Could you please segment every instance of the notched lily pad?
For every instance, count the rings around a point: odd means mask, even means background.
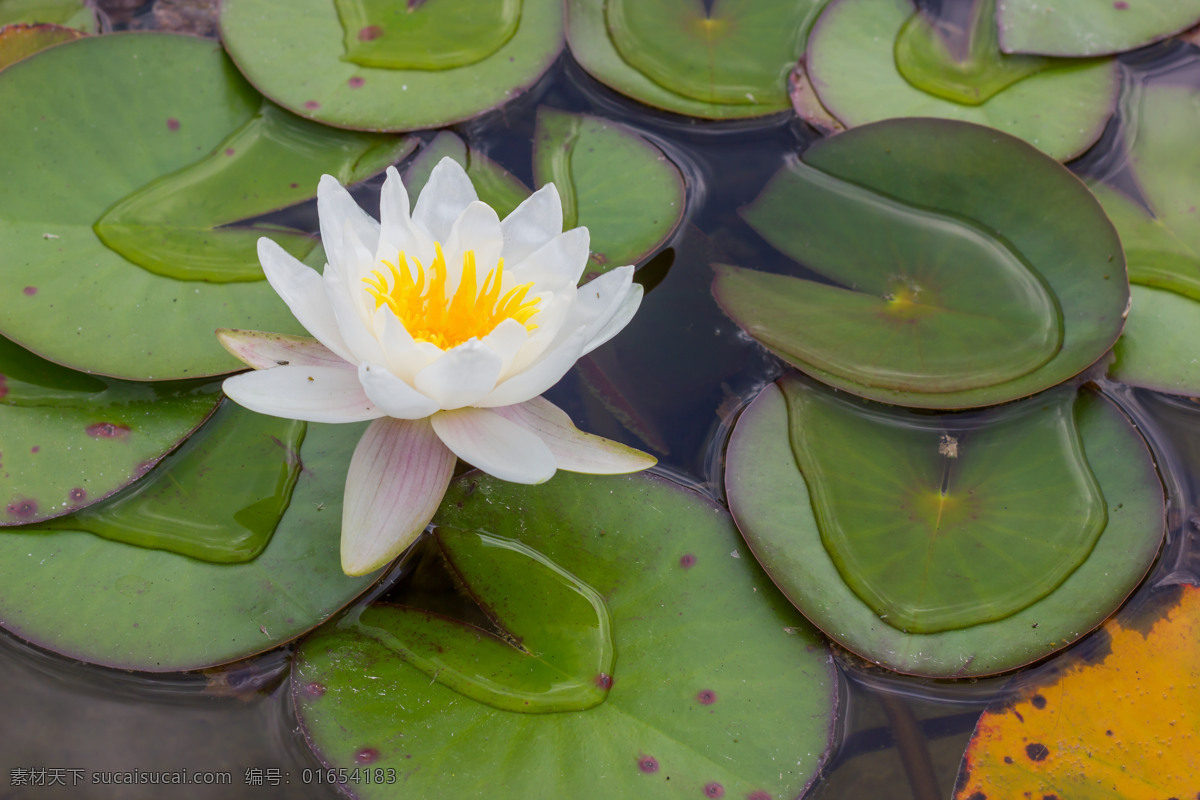
[[[300,115],[325,124],[354,129],[403,131],[440,127],[477,116],[504,104],[534,84],[557,58],[563,46],[562,0],[496,0],[473,4],[472,14],[462,14],[459,4],[444,0],[408,4],[362,0],[298,0],[284,4],[271,0],[225,0],[220,9],[221,36],[229,53],[245,76],[271,100]],[[389,21],[399,15],[406,19],[399,27]]]
[[[266,546],[255,559],[239,563],[210,563],[163,550],[111,541],[84,530],[51,530],[29,526],[0,534],[0,580],[9,589],[0,596],[0,625],[15,635],[67,657],[111,667],[154,672],[197,670],[232,661],[278,646],[317,626],[368,587],[379,574],[353,578],[342,575],[338,550],[345,478],[351,456],[364,425],[309,425],[298,455],[286,451],[287,442],[253,439],[244,443],[270,483],[302,463],[287,509]],[[221,506],[238,472],[236,446],[249,427],[260,426],[259,437],[274,424],[287,431],[293,422],[261,419],[238,424],[233,436],[211,444],[196,438],[193,454],[221,455],[217,474],[191,480],[198,493],[173,496],[164,484],[132,503],[147,512],[154,505],[170,514],[217,509],[217,525],[267,520],[280,507],[277,493],[239,512]],[[120,517],[148,527],[147,516],[126,507]],[[223,425],[241,416],[248,420],[258,416],[230,406]],[[214,521],[191,517],[187,524],[198,527]],[[215,428],[197,433],[197,437],[211,436]],[[170,535],[170,527],[162,527],[158,536]]]
[[[213,413],[221,397],[218,384],[172,383],[149,385],[93,378],[41,359],[0,337],[0,487],[0,526],[35,524],[95,504],[142,476]]]
[[[932,416],[847,399],[797,377],[767,387],[741,415],[729,444],[726,478],[730,507],[747,542],[778,585],[811,621],[846,648],[895,671],[931,677],[981,676],[1014,669],[1066,646],[1100,623],[1120,604],[1149,568],[1165,533],[1163,492],[1146,445],[1123,413],[1095,391],[1065,388],[1010,406],[959,415]]]
[[[503,621],[528,649],[554,657],[565,675],[582,677],[595,662],[599,597],[611,612],[615,666],[590,676],[594,703],[585,711],[530,715],[519,702],[476,701],[472,692],[426,674],[432,663],[416,668],[361,625],[369,619],[396,621],[395,609],[368,607],[360,623],[322,630],[302,643],[297,655],[291,690],[304,733],[322,762],[335,767],[363,764],[394,770],[408,792],[421,796],[514,798],[540,795],[638,797],[796,797],[802,794],[827,756],[838,690],[828,650],[778,594],[751,559],[730,557],[741,545],[725,511],[700,496],[653,476],[611,478],[560,473],[548,484],[530,488],[469,474],[452,485],[436,523],[458,527],[452,560],[462,567],[464,554],[475,559],[466,582],[473,598]],[[395,647],[433,649],[423,635],[442,643],[446,624],[413,619]],[[390,797],[394,786],[359,784],[354,791],[363,798]],[[590,588],[560,607],[548,608],[548,586],[565,598],[585,585]],[[502,682],[528,681],[524,674],[500,661]],[[457,661],[492,671],[495,659]],[[483,655],[488,646],[455,636]],[[564,612],[566,626],[549,622]]]
[[[682,220],[687,195],[681,172],[657,146],[625,126],[595,117],[541,107],[538,112],[534,151],[534,173],[538,186],[553,181],[563,201],[565,230],[582,224],[590,230],[592,251],[585,279],[622,265],[638,263],[650,255],[670,237]],[[614,164],[622,165],[620,170],[613,169]]]
[[[945,41],[945,30],[919,15],[909,0],[833,0],[814,23],[803,65],[821,105],[847,128],[888,118],[907,117],[934,117],[978,123],[1024,139],[1061,162],[1075,157],[1094,144],[1116,107],[1120,81],[1117,64],[1111,59],[1088,61],[1062,59],[1051,64],[1002,56],[996,46],[997,34],[990,0],[976,0],[970,24],[958,33],[958,41]]]
[[[1119,336],[1128,300],[1119,240],[1099,206],[1074,175],[1021,141],[975,125],[927,119],[885,121],[818,142],[797,162],[784,167],[743,214],[747,221],[774,246],[834,284],[718,265],[712,291],[728,315],[772,351],[819,380],[871,399],[917,407],[958,408],[987,405],[1019,398],[1064,381],[1099,358]],[[929,142],[938,142],[939,158],[935,165],[927,161]],[[1050,217],[1038,209],[1061,209]]]
[[[1187,29],[1200,21],[1200,0],[1113,0],[1109,2],[1090,2],[1086,0],[1065,0],[1047,3],[1036,0],[996,0],[1001,47],[1008,53],[1035,53],[1076,57],[1119,53],[1146,45]]]
[[[332,168],[349,178],[361,178],[399,156],[407,145],[399,139],[329,131],[263,105],[263,100],[236,72],[217,43],[186,36],[140,33],[90,37],[51,48],[0,72],[0,138],[7,143],[0,153],[0,236],[9,255],[0,266],[0,332],[40,355],[78,370],[138,380],[165,380],[220,374],[242,367],[212,336],[218,326],[302,333],[290,311],[265,281],[224,283],[168,277],[256,278],[262,274],[253,251],[254,232],[211,228],[311,197],[321,170]],[[110,211],[100,227],[113,244],[156,271],[135,264],[99,239],[93,225]],[[242,162],[253,155],[253,170]]]

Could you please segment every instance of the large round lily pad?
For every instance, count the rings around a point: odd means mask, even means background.
[[[805,61],[808,76],[821,104],[842,124],[852,127],[892,117],[935,117],[972,122],[992,127],[1023,139],[1063,162],[1082,153],[1098,139],[1115,106],[1121,80],[1114,60],[1076,62],[1065,60],[1052,67],[1044,66],[1021,78],[1021,71],[1005,77],[998,52],[967,53],[956,70],[942,69],[941,76],[957,70],[968,85],[980,85],[988,99],[962,103],[961,89],[949,99],[944,91],[934,93],[910,83],[898,66],[897,38],[916,12],[909,0],[832,0],[813,26]],[[976,37],[974,47],[983,49],[994,39],[994,18],[984,14],[979,20],[993,26],[993,37]],[[1002,88],[986,85],[999,76]],[[950,67],[949,48],[942,55]]]
[[[537,631],[553,664],[568,663],[565,654],[586,651],[570,630],[600,631],[585,602],[569,628],[555,629],[556,609],[544,602],[544,570],[558,569],[602,599],[611,615],[615,663],[611,673],[592,675],[594,696],[578,700],[580,711],[521,713],[511,701],[473,699],[443,683],[432,664],[405,660],[414,640],[425,652],[442,647],[451,663],[492,667],[477,637],[449,636],[442,624],[408,628],[404,639],[396,639],[397,610],[369,607],[357,622],[322,630],[300,645],[293,675],[293,696],[303,729],[319,758],[334,767],[370,766],[414,796],[511,798],[551,795],[567,797],[796,797],[802,794],[829,751],[837,689],[829,652],[744,551],[726,511],[698,495],[654,476],[598,477],[561,473],[545,485],[528,488],[469,474],[452,486],[436,522],[484,532],[494,545],[525,549],[540,564],[524,582],[511,559],[498,561],[501,578],[490,577],[486,558],[464,572],[460,556],[451,553],[451,566],[483,609]],[[396,785],[356,783],[351,787],[359,797],[394,797]],[[500,683],[528,690],[533,683],[522,672],[490,670]],[[563,667],[565,674],[581,674],[582,668]]]
[[[809,28],[825,0],[718,0],[707,9],[702,0],[622,2],[619,9],[600,0],[567,0],[567,38],[573,56],[589,74],[619,92],[648,105],[676,113],[712,119],[754,118],[788,109],[786,74],[803,49]],[[764,50],[761,43],[768,41],[771,46]],[[614,16],[615,29],[609,29]]]
[[[756,555],[775,581],[810,620],[846,648],[895,671],[934,677],[980,676],[1013,669],[1066,646],[1103,621],[1142,578],[1156,554],[1164,532],[1164,495],[1146,445],[1120,410],[1094,391],[1063,388],[1014,406],[965,415],[933,417],[846,399],[793,376],[767,387],[743,413],[729,445],[726,480],[731,510]]]
[[[229,226],[234,222],[313,197],[320,172],[332,171],[344,180],[359,180],[389,164],[413,145],[395,137],[332,131],[267,106],[236,72],[216,43],[192,37],[154,34],[119,34],[78,40],[45,51],[0,72],[0,138],[6,143],[0,152],[0,238],[7,254],[0,268],[0,332],[45,357],[84,371],[140,380],[185,378],[229,372],[242,366],[218,344],[212,331],[225,327],[301,332],[289,310],[262,277],[253,243],[263,233],[280,238],[303,253],[314,246],[314,239],[278,225]]]
[[[1090,2],[1086,0],[1058,0],[1048,3],[1031,0],[996,0],[1001,48],[1010,53],[1039,53],[1063,56],[1089,56],[1122,52],[1144,46],[1191,27],[1200,21],[1200,0],[1113,0],[1109,2]]]
[[[218,384],[174,383],[150,385],[93,378],[46,361],[0,337],[0,505],[0,526],[28,524],[67,514],[100,501],[143,475],[203,422],[215,409],[220,398]]]
[[[221,5],[220,28],[226,48],[245,76],[269,98],[299,115],[338,127],[396,131],[438,127],[468,119],[502,105],[535,83],[558,57],[563,45],[562,0],[522,0],[516,31],[493,52],[465,65],[435,69],[404,67],[370,66],[355,62],[357,47],[346,53],[347,36],[357,42],[386,42],[398,36],[390,52],[402,52],[406,26],[420,26],[427,15],[442,24],[430,27],[428,35],[437,38],[425,54],[429,58],[449,47],[456,51],[464,43],[455,37],[456,16],[438,11],[455,5],[444,0],[433,0],[405,10],[394,34],[388,34],[388,24],[362,16],[365,25],[353,32],[345,30],[334,3],[327,0],[227,0]],[[337,7],[384,5],[360,1],[337,3]],[[380,11],[395,18],[394,11]],[[486,38],[488,31],[475,31]]]
[[[1106,353],[1120,333],[1129,298],[1119,239],[1100,207],[1081,182],[1053,160],[1021,141],[979,126],[945,120],[887,120],[818,142],[797,162],[782,169],[743,215],[770,243],[835,284],[730,267],[718,267],[712,291],[728,315],[771,350],[819,380],[871,399],[916,407],[959,408],[995,404],[1028,395],[1071,378]],[[930,163],[927,152],[935,141],[939,158]]]
[[[350,578],[341,573],[339,554],[342,496],[350,457],[364,426],[310,424],[298,457],[302,469],[285,512],[262,554],[247,563],[210,563],[171,552],[111,541],[82,530],[15,529],[0,535],[0,577],[7,589],[0,598],[0,625],[18,637],[72,658],[113,667],[154,672],[194,670],[232,661],[282,644],[319,624],[362,592],[378,575]],[[170,516],[217,508],[217,520],[194,517],[162,526],[160,537],[168,537],[189,524],[200,528],[201,538],[211,535],[205,526],[228,524],[227,500],[229,477],[190,484],[216,496],[172,498],[165,490],[145,499],[148,509]],[[266,513],[264,505],[250,505],[232,516],[243,521]],[[227,456],[215,469],[238,473],[239,465]],[[296,455],[280,450],[280,468],[297,464]],[[248,543],[233,536],[224,543],[240,547]],[[232,410],[226,417],[251,416],[249,411]],[[133,523],[144,524],[148,515],[134,513]],[[273,494],[261,500],[278,509]],[[154,546],[180,545],[159,540]]]

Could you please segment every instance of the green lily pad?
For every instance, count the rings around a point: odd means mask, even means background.
[[[785,75],[803,52],[808,26],[819,3],[788,0],[719,0],[707,5],[701,0],[608,0],[604,3],[605,21],[612,41],[622,59],[669,91],[706,103],[745,105],[771,103],[782,106],[786,101]]]
[[[522,0],[499,0],[475,4],[467,15],[462,12],[462,7],[450,2],[408,2],[402,5],[390,0],[334,0],[344,32],[345,60],[364,66],[393,69],[434,70],[450,69],[474,64],[493,54],[515,34],[521,18]]]
[[[256,249],[258,239],[266,234],[298,259],[304,259],[317,243],[314,235],[277,225],[240,225],[236,222],[312,198],[318,176],[330,173],[344,184],[351,184],[377,173],[412,150],[415,143],[402,138],[339,131],[303,120],[265,101],[259,111],[223,141],[206,158],[151,182],[120,199],[99,218],[94,227],[98,239],[133,263],[165,277],[221,283],[264,280]]]
[[[56,530],[85,530],[102,537],[147,548],[158,548],[212,563],[240,563],[252,560],[264,550],[288,505],[301,467],[298,454],[306,426],[303,422],[260,415],[228,404],[213,417],[204,435],[192,438],[141,481],[107,502],[49,521],[41,527]]]
[[[1072,377],[1105,354],[1120,333],[1128,300],[1119,240],[1102,210],[1078,179],[1032,146],[982,127],[945,120],[888,120],[817,142],[799,162],[783,168],[743,215],[773,245],[837,284],[719,266],[712,291],[728,315],[772,351],[823,382],[875,400],[925,408],[961,408],[995,404],[1035,393]],[[929,143],[937,142],[939,159],[928,162]]]
[[[195,670],[233,661],[280,645],[318,625],[364,591],[379,575],[351,578],[341,572],[338,548],[344,485],[351,455],[364,426],[310,424],[298,457],[303,467],[287,508],[266,548],[251,562],[232,564],[209,563],[170,552],[111,541],[81,530],[20,529],[0,535],[0,577],[7,589],[0,598],[0,626],[29,642],[75,659],[118,668],[155,672]],[[220,504],[215,498],[181,498],[193,508]],[[224,481],[214,480],[208,487],[219,493]]]
[[[349,166],[346,174],[362,178],[361,166],[380,167],[405,147],[396,140],[324,131],[313,125],[289,143],[300,172],[271,144],[260,143],[253,151],[272,154],[269,172],[241,170],[236,177],[212,167],[225,156],[231,132],[252,130],[294,134],[301,130],[270,111],[264,128],[246,127],[262,109],[262,99],[237,74],[216,43],[187,36],[137,33],[86,38],[49,49],[0,72],[0,100],[7,111],[0,120],[0,137],[7,143],[0,153],[0,236],[9,255],[0,266],[0,332],[48,359],[85,371],[139,380],[187,378],[224,373],[243,366],[220,346],[212,332],[220,326],[302,333],[290,311],[266,282],[226,283],[175,280],[135,265],[99,240],[93,226],[114,204],[141,192],[158,197],[165,186],[196,186],[164,203],[185,217],[193,207],[206,225],[223,222],[222,208],[235,207],[247,214],[312,197],[325,157],[306,159],[300,155],[308,146],[330,147],[339,141]],[[208,243],[202,233],[157,228],[175,244],[191,239],[202,255],[220,251],[225,235],[249,245],[245,232],[216,230]],[[157,211],[141,206],[140,217],[151,219]],[[382,147],[362,151],[364,141],[377,141]]]
[[[726,482],[730,507],[748,543],[777,584],[811,621],[844,647],[892,670],[931,677],[979,676],[1011,670],[1063,648],[1102,622],[1141,580],[1157,552],[1165,528],[1163,492],[1146,445],[1125,416],[1104,397],[1085,389],[1072,398],[1067,388],[1005,409],[936,417],[829,396],[828,391],[790,377],[766,388],[742,414],[728,448]],[[932,609],[941,622],[928,632],[906,632],[886,618],[850,583],[829,546],[820,520],[827,492],[792,448],[798,438],[811,436],[843,444],[841,453],[821,452],[819,469],[841,484],[833,498],[862,564],[850,564],[856,583],[877,582]],[[881,546],[879,536],[885,527],[906,528],[910,518],[931,519],[937,523],[922,540],[904,535]],[[1048,441],[1019,450],[1017,440],[1037,436],[1038,418],[1058,420],[1041,432],[1057,439],[1058,455]],[[977,604],[977,611],[948,618],[938,599]],[[1093,546],[1082,533],[1106,514],[1107,521]],[[967,465],[975,446],[994,451],[975,466]],[[1092,507],[1089,480],[1098,483],[1103,512]],[[1062,517],[1068,507],[1085,508],[1083,520]],[[1083,460],[1073,453],[1071,427],[1082,444]],[[999,606],[982,599],[981,591],[1010,600]],[[881,438],[877,430],[883,423],[903,428]],[[937,462],[944,464],[945,490],[937,472]],[[1058,508],[1045,494],[1056,494],[1065,504]],[[981,579],[968,587],[967,575]]]
[[[17,23],[0,28],[0,70],[37,52],[53,45],[80,38],[86,34],[76,29],[52,24],[21,24]]]
[[[212,384],[143,384],[97,379],[45,361],[0,337],[0,473],[2,480],[0,526],[34,523],[60,516],[100,501],[140,477],[199,426],[214,411],[220,399],[219,386]]]
[[[692,69],[707,62],[710,52],[705,29],[734,28],[733,21],[750,20],[752,28],[765,27],[775,39],[773,26],[802,14],[802,22],[786,50],[797,55],[802,52],[809,27],[826,0],[806,0],[802,2],[717,2],[714,17],[722,16],[724,25],[714,25],[702,11],[700,0],[690,0],[686,3],[625,3],[627,7],[639,15],[662,16],[672,19],[671,27],[651,29],[648,34],[629,31],[625,44],[626,50],[634,46],[630,38],[651,42],[664,74],[647,74],[625,60],[610,34],[604,0],[566,0],[567,36],[572,55],[591,76],[619,92],[648,105],[675,113],[711,119],[734,119],[760,117],[785,111],[788,106],[785,77],[792,62],[773,60],[765,67],[745,58],[736,58],[743,70],[758,74],[775,68],[778,84],[763,96],[745,97],[744,93],[732,103],[712,102],[676,92],[668,84],[697,84]],[[699,93],[702,97],[728,95],[727,87],[705,86],[701,75]],[[679,28],[683,16],[691,20],[699,30],[689,33]],[[687,40],[683,50],[672,54],[668,40],[674,43]],[[679,66],[670,65],[671,56],[680,58]],[[666,77],[667,85],[660,82],[668,72],[676,78]]]
[[[417,608],[379,604],[362,609],[353,627],[356,631],[379,642],[431,678],[480,703],[513,712],[544,713],[585,710],[605,701],[611,682],[597,679],[597,675],[612,676],[614,657],[611,616],[601,594],[559,566],[518,541],[441,526],[434,536],[459,585],[478,601],[494,631]]]
[[[555,61],[563,46],[561,0],[523,0],[517,30],[494,52],[470,64],[445,69],[391,68],[360,65],[346,59],[345,32],[334,3],[325,0],[298,0],[284,4],[270,0],[228,0],[220,6],[220,30],[226,49],[248,79],[273,101],[302,116],[337,127],[400,131],[438,127],[468,119],[504,104],[536,82]],[[429,14],[439,31],[429,53],[441,52],[448,43],[455,60],[462,60],[462,43],[452,41],[453,31],[442,27],[474,24],[455,21],[453,2],[431,0],[412,12],[414,20]],[[482,51],[472,39],[469,56],[474,58]]]
[[[95,7],[87,0],[0,0],[0,27],[16,24],[25,24],[48,23],[76,29],[91,33],[97,32],[98,28]]]
[[[1034,0],[998,0],[997,7],[1001,46],[1005,52],[1038,53],[1062,56],[1086,56],[1124,52],[1152,43],[1193,26],[1200,20],[1200,0],[1114,0],[1110,2],[1088,2],[1084,0],[1067,0],[1045,3]]]
[[[1125,330],[1113,349],[1114,359],[1108,371],[1109,377],[1118,381],[1176,395],[1200,396],[1200,355],[1195,344],[1200,340],[1200,303],[1167,290],[1135,285],[1131,289],[1131,307]]]
[[[405,173],[404,182],[410,197],[417,197],[425,185],[434,167],[443,158],[450,157],[465,168],[481,200],[491,206],[502,219],[510,213],[531,194],[530,189],[500,165],[473,149],[469,149],[462,139],[451,131],[442,131],[422,147],[411,160]]]
[[[682,174],[659,148],[625,126],[595,117],[564,112],[543,106],[538,111],[533,160],[535,179],[539,186],[553,181],[563,201],[565,230],[581,225],[589,229],[592,250],[584,279],[623,265],[637,264],[659,248],[673,233],[682,220],[687,195]],[[614,171],[613,164],[623,165]]]
[[[1065,61],[1012,83],[982,102],[967,105],[929,92],[907,81],[897,65],[897,39],[916,12],[909,0],[832,0],[813,26],[805,61],[809,78],[823,106],[846,127],[853,127],[893,117],[933,117],[971,122],[992,127],[1023,139],[1062,162],[1076,156],[1094,144],[1114,110],[1120,83],[1117,64],[1110,59],[1098,62]],[[996,69],[977,66],[966,71],[968,87],[980,85],[980,96],[995,90]],[[948,82],[943,78],[937,85],[945,95]],[[961,98],[964,88],[959,84],[954,93]],[[976,37],[979,47],[990,37]],[[984,15],[980,21],[990,24],[991,16]],[[1015,75],[1000,75],[1005,82]]]
[[[650,475],[600,477],[562,473],[545,485],[529,488],[470,474],[452,485],[437,522],[516,542],[595,590],[611,610],[616,659],[612,673],[593,676],[608,697],[584,711],[547,714],[514,712],[470,699],[405,661],[401,653],[354,625],[324,629],[305,641],[297,652],[292,687],[299,719],[311,746],[327,765],[350,768],[365,764],[388,771],[414,796],[509,798],[547,795],[625,797],[796,797],[802,794],[827,756],[836,708],[836,679],[828,651],[746,555],[725,510],[698,495]],[[535,603],[539,592],[516,581],[514,602],[540,621],[547,613]],[[359,783],[354,790],[362,798],[395,796],[395,786]],[[476,598],[485,605],[503,598],[484,589]]]

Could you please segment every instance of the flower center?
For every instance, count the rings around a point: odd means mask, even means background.
[[[386,304],[415,340],[429,342],[443,349],[448,349],[474,338],[483,338],[505,319],[514,319],[531,331],[538,327],[529,320],[537,313],[540,298],[524,299],[533,282],[513,287],[502,295],[503,259],[486,275],[481,288],[477,280],[474,250],[464,252],[461,279],[452,297],[446,297],[447,270],[441,244],[435,243],[436,256],[427,270],[416,257],[412,259],[416,269],[410,269],[404,252],[399,253],[398,266],[386,260],[381,262],[390,269],[392,283],[378,270],[373,271],[374,278],[363,278],[368,293],[375,299],[377,309]]]

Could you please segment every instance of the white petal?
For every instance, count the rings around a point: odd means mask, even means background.
[[[426,420],[413,421],[383,418],[371,424],[357,445],[348,470],[342,520],[341,557],[343,571],[349,575],[363,575],[383,566],[404,551],[424,530],[436,511],[452,477],[455,459]]]
[[[433,399],[443,409],[454,409],[473,404],[488,394],[496,385],[502,365],[501,357],[478,340],[473,339],[447,350],[443,356],[416,374],[414,381],[416,388]]]
[[[345,188],[331,175],[323,175],[319,182],[317,196],[321,237],[328,262],[347,273],[347,256],[342,249],[344,227],[348,225],[353,228],[359,240],[373,253],[377,247],[380,225],[358,206]]]
[[[379,333],[379,338],[385,354],[387,365],[396,376],[411,384],[419,371],[443,356],[444,351],[432,343],[414,340],[401,321],[386,307],[381,307],[375,314],[374,327]]]
[[[501,377],[505,379],[527,369],[541,359],[548,350],[578,326],[565,331],[573,307],[576,291],[575,286],[567,286],[561,291],[542,297],[538,313],[529,320],[537,326],[530,334],[526,343],[518,353],[509,368]]]
[[[550,346],[536,363],[502,382],[484,398],[473,404],[477,406],[490,408],[525,402],[543,393],[559,381],[574,364],[582,354],[582,348],[585,342],[583,330],[577,330],[566,338]]]
[[[433,241],[426,232],[412,222],[410,211],[409,196],[395,167],[389,167],[381,193],[380,203],[381,229],[378,246],[375,252],[376,262],[388,261],[399,266],[397,260],[401,251],[409,258],[415,258],[428,266],[433,256]]]
[[[581,325],[586,333],[586,344],[590,345],[601,334],[606,332],[606,326],[625,308],[627,297],[631,292],[637,294],[640,304],[640,285],[636,291],[632,288],[633,266],[625,266],[613,270],[579,287],[577,298],[570,317],[571,322]],[[614,335],[628,321],[628,316],[609,336]]]
[[[389,416],[404,419],[418,419],[427,417],[439,409],[438,404],[393,374],[386,367],[363,364],[357,370],[358,378],[366,395],[381,411]]]
[[[550,479],[556,470],[554,457],[542,440],[530,431],[490,410],[477,408],[463,408],[457,410],[440,412],[431,418],[432,427],[442,442],[460,458],[485,472],[503,480],[528,484],[538,484]]]
[[[643,294],[643,286],[635,283],[630,286],[628,291],[614,311],[602,325],[594,323],[588,327],[587,334],[590,338],[584,347],[582,354],[586,354],[608,341],[623,329],[629,322],[635,314],[640,305]]]
[[[435,241],[445,242],[455,221],[470,203],[478,199],[475,189],[462,167],[452,159],[448,157],[442,159],[434,168],[416,203],[412,219],[425,229]]]
[[[291,365],[346,367],[346,361],[313,338],[266,332],[231,329],[217,329],[216,334],[219,342],[233,355],[256,370]]]
[[[523,324],[509,318],[502,321],[480,341],[499,357],[501,362],[500,376],[504,376],[507,372],[517,354],[529,339],[529,333]]]
[[[562,233],[563,215],[560,195],[552,182],[542,187],[523,202],[502,221],[501,226],[503,237],[503,256],[508,264],[516,264],[541,247],[548,241]]]
[[[374,334],[373,320],[374,301],[368,293],[365,284],[360,284],[357,290],[348,290],[346,283],[333,271],[327,268],[324,281],[325,290],[341,335],[353,355],[353,362],[384,363],[383,349]],[[369,253],[358,239],[352,228],[348,226],[344,229],[344,251],[346,255],[361,258],[370,258]]]
[[[587,228],[575,228],[554,237],[526,258],[512,266],[511,275],[515,283],[535,282],[538,291],[556,291],[565,285],[577,283],[586,265],[590,250],[590,236]]]
[[[647,469],[657,463],[654,457],[614,441],[579,431],[566,413],[542,397],[536,397],[524,403],[495,408],[495,412],[535,433],[548,447],[555,459],[557,467],[568,471],[595,474],[623,474]]]
[[[254,411],[274,416],[316,422],[355,422],[378,418],[386,413],[371,403],[360,384],[357,371],[351,364],[338,367],[320,366],[283,366],[236,375],[225,380],[223,388],[226,395],[239,404]]]
[[[285,303],[303,327],[323,344],[344,359],[353,360],[353,355],[341,335],[331,306],[326,294],[322,276],[290,255],[272,240],[264,237],[258,240],[258,255],[268,282]]]
[[[463,254],[469,250],[473,251],[476,265],[476,292],[481,287],[487,274],[497,265],[502,245],[499,219],[494,210],[485,203],[476,201],[469,204],[453,224],[444,245],[444,250],[449,278],[446,285],[447,296],[452,296],[458,287],[463,265]]]

